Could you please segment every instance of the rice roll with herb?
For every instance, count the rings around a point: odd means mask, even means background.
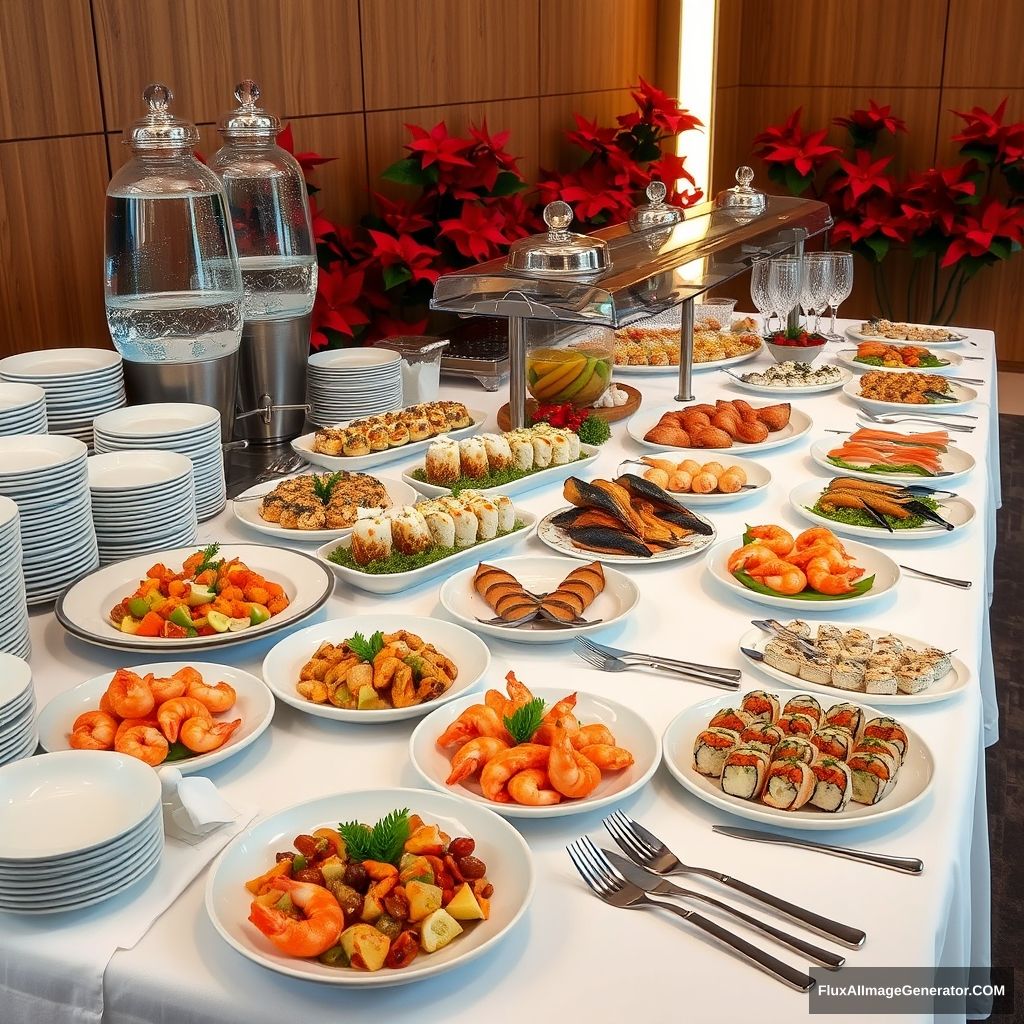
[[[823,654],[818,656],[803,655],[799,664],[798,677],[807,681],[821,685],[830,685],[833,671],[833,662],[831,658]]]
[[[811,805],[829,813],[836,813],[845,809],[850,801],[853,789],[852,771],[844,761],[834,757],[823,756],[809,767],[815,779],[815,786],[809,801]]]
[[[786,702],[783,709],[784,714],[798,713],[811,717],[816,724],[820,724],[824,718],[820,703],[812,696],[808,694],[798,694]]]
[[[486,433],[478,435],[485,448],[489,468],[492,473],[504,471],[513,467],[513,456],[508,440],[501,434]]]
[[[350,549],[354,561],[359,565],[364,565],[390,557],[393,545],[391,520],[386,516],[357,517],[352,529]]]
[[[461,458],[460,447],[457,441],[445,438],[441,438],[432,442],[427,448],[425,460],[425,472],[428,482],[444,486],[450,485],[459,479],[461,475]]]
[[[753,722],[753,716],[744,711],[728,707],[719,710],[710,720],[709,727],[721,727],[741,732]]]
[[[844,729],[826,725],[810,737],[810,741],[817,749],[821,755],[845,760],[851,754],[853,747],[853,737]]]
[[[795,619],[790,621],[785,627],[787,631],[805,639],[810,639],[812,630],[809,624],[802,620]]]
[[[757,747],[741,746],[728,753],[722,769],[721,780],[722,791],[729,795],[746,800],[754,799],[762,792],[770,761],[770,757]]]
[[[754,690],[745,694],[741,702],[741,710],[751,714],[755,720],[767,723],[774,723],[780,715],[780,701],[777,695],[764,690]]]
[[[512,456],[514,468],[520,471],[526,472],[532,470],[534,466],[534,449],[530,439],[521,432],[513,431],[504,435],[509,445]]]
[[[776,724],[787,736],[796,735],[808,738],[816,731],[817,723],[811,716],[797,712],[781,715]]]
[[[832,665],[831,684],[836,688],[849,691],[859,691],[863,689],[865,673],[865,667],[860,661],[851,659],[847,656],[843,656]]]
[[[867,722],[864,727],[863,738],[869,738],[873,737],[887,740],[895,745],[899,751],[901,764],[905,759],[909,744],[909,739],[905,730],[895,719],[888,717],[878,717]]]
[[[442,508],[452,517],[455,528],[455,546],[459,548],[467,547],[475,544],[478,538],[478,521],[476,516],[464,505],[460,499],[449,496],[439,499]]]
[[[463,438],[459,443],[461,476],[471,479],[480,479],[487,476],[489,470],[486,449],[482,440],[478,437]]]
[[[818,756],[818,750],[806,737],[798,735],[790,735],[784,737],[775,748],[773,755],[774,760],[799,760],[808,764],[812,763]]]
[[[537,430],[551,443],[551,465],[565,465],[574,460],[571,454],[572,444],[568,436],[571,432],[551,427]]]
[[[825,725],[846,730],[855,740],[858,735],[864,719],[863,710],[860,705],[849,702],[840,702],[829,708],[825,713]]]
[[[697,772],[708,777],[719,778],[728,755],[739,743],[739,734],[733,730],[709,727],[698,735],[694,744],[694,767]]]
[[[458,496],[464,506],[477,518],[478,524],[477,536],[480,541],[493,539],[497,535],[499,518],[497,507],[494,503],[478,492],[465,490]]]
[[[494,503],[498,512],[498,531],[503,534],[510,532],[515,528],[516,514],[514,505],[511,499],[506,495],[493,495],[490,500]]]
[[[919,653],[921,657],[927,659],[932,665],[935,682],[941,679],[952,669],[952,663],[951,654],[940,650],[936,648],[927,648]]]
[[[776,760],[769,767],[764,789],[761,795],[762,802],[768,805],[782,810],[795,811],[804,806],[812,796],[817,781],[810,767],[802,761],[794,760]]]
[[[446,548],[455,548],[455,524],[451,515],[442,509],[435,508],[421,512],[429,530],[433,541],[435,545]]]
[[[867,737],[857,741],[852,754],[868,753],[882,758],[890,762],[890,771],[894,776],[901,765],[901,752],[895,743],[876,737]]]
[[[550,438],[538,431],[530,431],[525,433],[533,448],[534,467],[538,469],[546,468],[552,464],[552,446]]]
[[[892,695],[897,692],[897,683],[895,669],[891,667],[886,667],[876,662],[868,667],[864,676],[864,687],[867,694]]]
[[[434,544],[431,533],[424,517],[415,507],[406,506],[396,512],[392,517],[391,530],[393,543],[396,550],[407,555],[415,555],[427,550]]]
[[[784,733],[774,724],[761,720],[757,720],[740,733],[740,740],[743,745],[753,746],[764,751],[771,759],[775,748],[784,738]]]

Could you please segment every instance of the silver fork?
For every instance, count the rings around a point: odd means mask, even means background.
[[[978,415],[959,412],[944,413],[940,421],[922,414],[900,413],[894,413],[874,414],[864,409],[858,409],[858,416],[875,422],[884,423],[900,422],[908,420],[944,424],[949,417],[977,420]]]
[[[867,424],[878,425],[893,425],[907,421],[912,421],[939,426],[950,432],[973,433],[976,428],[972,425],[952,422],[939,422],[935,420],[918,417],[895,417],[891,419],[868,417],[864,414],[861,421],[861,425]],[[831,430],[835,433],[851,433],[851,431],[841,430]]]
[[[295,453],[281,455],[276,459],[262,472],[257,476],[256,483],[266,482],[278,476],[284,476],[296,471],[301,467],[307,464],[303,457]]]
[[[967,590],[971,589],[973,585],[972,581],[942,576],[934,574],[901,564],[898,566],[903,570],[914,574],[926,580],[949,586],[958,589]]]
[[[775,910],[800,922],[812,930],[827,935],[852,948],[861,948],[866,938],[866,933],[798,906],[719,871],[685,864],[656,836],[620,811],[615,811],[602,821],[611,836],[627,856],[637,864],[658,875],[697,875],[713,879]]]
[[[633,668],[635,664],[628,664],[621,659],[604,655],[577,644],[574,648],[576,654],[592,666],[606,672],[620,672]],[[660,668],[693,681],[732,691],[738,690],[739,686],[738,682],[693,672],[668,664],[660,663],[653,659],[648,664],[655,668]]]
[[[740,680],[742,675],[740,670],[724,667],[713,666],[676,659],[658,656],[655,660],[661,663],[671,664],[686,670],[701,672],[731,680]],[[636,652],[631,652],[595,642],[586,637],[579,637],[579,643],[591,650],[609,657],[615,657],[625,661],[638,660],[643,664],[650,657]]]
[[[816,983],[813,978],[780,960],[727,929],[687,908],[653,899],[638,887],[627,882],[604,867],[591,850],[596,850],[589,841],[577,840],[568,845],[566,849],[577,871],[591,890],[605,903],[621,909],[636,909],[659,908],[675,914],[730,947],[755,966],[787,985],[805,993]]]

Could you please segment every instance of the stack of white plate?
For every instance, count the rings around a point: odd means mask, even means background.
[[[39,739],[36,721],[36,704],[31,672],[28,665],[22,658],[0,652],[0,766],[31,756],[35,752]]]
[[[185,403],[157,403],[129,407],[98,417],[94,424],[96,454],[152,448],[187,455],[193,463],[196,514],[199,521],[205,521],[222,511],[226,503],[226,487],[219,410],[209,406]]]
[[[0,768],[0,911],[28,914],[42,914],[80,909],[110,899],[150,874],[159,865],[164,843],[160,782],[157,773],[142,761],[107,751],[72,750],[43,754]]]
[[[28,610],[22,564],[22,549],[20,533],[20,517],[17,504],[7,497],[0,495],[0,596],[0,651],[22,658],[27,658],[31,651]]]
[[[46,394],[43,389],[33,384],[0,382],[0,435],[25,434],[44,434],[48,432],[46,408]]]
[[[322,351],[309,356],[307,384],[307,400],[310,404],[309,419],[317,425],[330,425],[361,417],[380,414],[402,408],[403,402],[400,353],[372,347]]]
[[[65,348],[22,353],[0,360],[0,380],[15,383],[36,384],[46,393],[46,412],[50,433],[72,436],[92,446],[92,424],[95,417],[107,411],[123,407],[126,403],[121,356],[116,352],[101,349],[79,348]]]
[[[99,566],[98,549],[92,520],[85,444],[73,438],[50,435],[0,436],[0,492],[18,504],[25,587],[29,606],[54,600],[73,579]]]
[[[92,512],[101,563],[105,564],[162,549],[190,545],[196,542],[197,524],[193,465],[189,457],[173,452],[140,449],[95,455],[88,459],[88,474],[92,503]]]

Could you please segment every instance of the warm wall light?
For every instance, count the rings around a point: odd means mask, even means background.
[[[680,0],[680,21],[677,95],[681,104],[704,122],[705,130],[682,133],[677,139],[677,154],[686,158],[687,168],[708,198],[711,190],[711,164],[713,116],[716,12],[718,0]]]

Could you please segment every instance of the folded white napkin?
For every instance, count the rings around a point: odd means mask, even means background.
[[[209,779],[201,776],[184,777],[179,770],[171,766],[165,766],[158,771],[162,789],[163,813],[165,835],[192,845],[199,843],[205,836],[227,824],[238,820],[239,812],[225,800],[216,787]]]

